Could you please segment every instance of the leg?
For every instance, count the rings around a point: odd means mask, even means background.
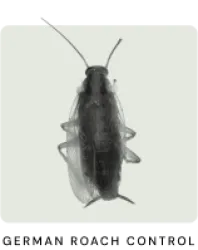
[[[124,140],[127,141],[133,138],[136,134],[136,132],[131,129],[127,127],[124,128],[125,135]]]
[[[124,159],[126,162],[127,163],[139,163],[141,161],[139,157],[132,151],[128,148],[126,147],[125,146]]]
[[[73,132],[73,127],[77,125],[77,120],[70,120],[70,121],[63,123],[60,125],[62,129],[66,132],[68,132],[72,134]]]
[[[63,158],[68,164],[68,161],[69,163],[68,158],[66,154],[63,153],[63,149],[65,149],[65,153],[66,153],[66,148],[74,146],[76,146],[78,139],[77,141],[77,137],[75,138],[74,138],[67,142],[64,142],[58,145],[58,150],[61,155]]]

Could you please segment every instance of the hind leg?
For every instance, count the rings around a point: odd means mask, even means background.
[[[135,153],[125,146],[124,153],[124,159],[126,163],[139,163],[141,160]]]

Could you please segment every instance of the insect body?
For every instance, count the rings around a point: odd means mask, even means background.
[[[81,90],[75,100],[74,107],[72,111],[68,122],[61,124],[62,129],[67,133],[67,140],[58,146],[59,151],[68,165],[68,169],[71,185],[74,193],[79,200],[87,206],[100,199],[107,200],[111,200],[116,198],[120,198],[134,204],[134,202],[128,198],[119,194],[119,188],[121,168],[123,160],[134,163],[140,162],[140,158],[134,153],[126,147],[126,142],[135,136],[135,132],[124,125],[124,120],[121,107],[117,98],[107,77],[108,73],[108,65],[113,53],[121,41],[121,38],[115,46],[110,54],[105,67],[103,66],[93,66],[89,67],[83,56],[69,40],[53,26],[43,19],[47,23],[61,35],[65,39],[68,41],[81,57],[87,66],[85,73],[86,77],[82,85]]]

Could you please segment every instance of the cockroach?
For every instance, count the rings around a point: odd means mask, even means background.
[[[79,51],[67,37],[63,35],[60,31],[43,18],[41,19],[62,36],[74,49],[79,55],[86,65],[85,78],[81,85],[81,89],[78,93],[69,117],[69,121],[61,124],[61,128],[66,132],[66,141],[58,145],[58,150],[68,166],[69,179],[74,194],[86,207],[100,199],[109,200],[119,198],[129,202],[135,204],[131,199],[119,194],[119,187],[121,176],[121,168],[123,160],[129,163],[140,163],[140,158],[126,146],[126,142],[135,136],[136,132],[132,129],[125,126],[123,112],[119,101],[107,77],[108,73],[108,66],[111,58],[114,52],[123,39],[119,39],[109,55],[105,66],[89,66],[83,55]]]

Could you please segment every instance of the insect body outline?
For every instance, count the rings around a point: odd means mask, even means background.
[[[119,187],[121,176],[121,167],[124,159],[128,163],[140,163],[140,158],[126,146],[127,141],[131,139],[136,135],[135,131],[125,126],[122,109],[119,101],[116,95],[113,91],[108,77],[108,66],[111,58],[114,52],[123,39],[119,39],[109,55],[105,66],[95,65],[97,66],[89,66],[82,54],[78,50],[64,35],[46,20],[41,18],[45,22],[63,37],[75,50],[83,60],[86,66],[85,78],[75,100],[74,107],[69,117],[69,121],[61,124],[61,128],[66,132],[66,141],[58,145],[58,150],[68,166],[68,170],[70,182],[73,192],[80,202],[85,203],[85,208],[100,199],[109,200],[119,198],[134,204],[134,202],[126,196],[119,194]]]

